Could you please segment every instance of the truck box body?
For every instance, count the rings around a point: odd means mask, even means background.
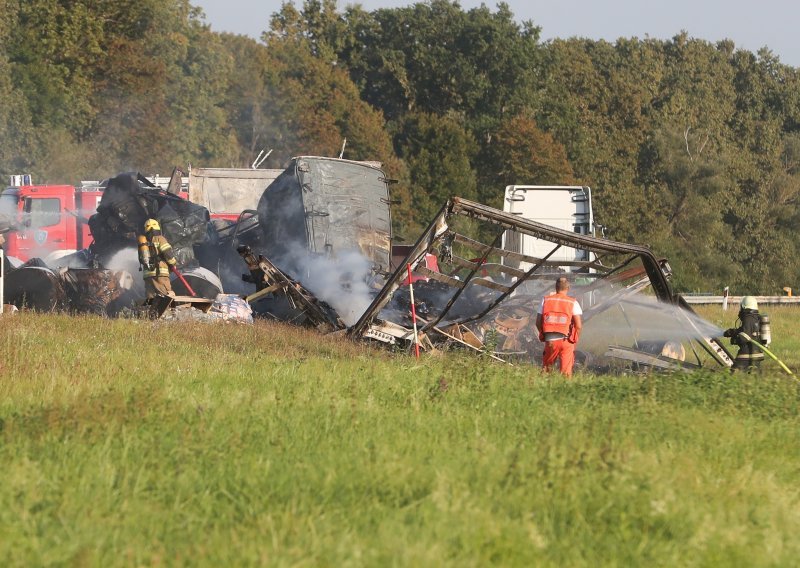
[[[583,235],[591,235],[594,222],[591,201],[591,189],[585,186],[550,186],[512,185],[505,188],[504,211],[524,218]],[[552,243],[509,230],[504,233],[502,247],[503,249],[542,259],[555,248]],[[559,261],[591,261],[588,251],[561,246],[549,259]],[[531,264],[524,262],[504,261],[524,270],[530,269]]]
[[[284,170],[268,169],[203,168],[192,168],[189,173],[189,200],[207,208],[213,218],[223,218],[235,221],[243,210],[255,210],[261,197],[265,190]]]
[[[259,222],[263,232],[263,249],[269,258],[291,270],[292,257],[305,252],[328,257],[336,257],[347,251],[357,251],[378,270],[388,271],[390,266],[391,223],[387,182],[381,169],[366,163],[323,157],[297,157],[292,160],[289,166],[265,191],[258,205]]]

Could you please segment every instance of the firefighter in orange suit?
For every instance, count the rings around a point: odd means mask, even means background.
[[[545,343],[543,358],[543,368],[549,372],[554,366],[557,360],[560,360],[560,370],[562,374],[568,377],[572,375],[574,360],[574,348],[578,341],[582,327],[581,315],[582,310],[576,299],[567,295],[570,285],[568,280],[564,277],[559,277],[556,282],[555,288],[556,292],[543,298],[537,314],[536,325],[539,332],[539,339]]]
[[[169,276],[170,270],[176,267],[177,262],[173,253],[172,247],[167,240],[161,233],[160,226],[156,219],[147,219],[144,224],[144,235],[138,236],[139,252],[139,261],[142,267],[147,299],[151,299],[159,295],[165,295],[174,296]]]

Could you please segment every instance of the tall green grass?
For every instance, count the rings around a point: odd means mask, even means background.
[[[796,564],[800,553],[800,430],[798,422],[798,385],[769,365],[761,375],[732,375],[724,372],[620,377],[580,375],[568,382],[530,367],[508,367],[470,355],[448,354],[415,359],[280,325],[175,324],[22,314],[0,319],[0,459],[4,472],[0,493],[0,561],[4,565],[254,565],[299,566],[453,565],[584,566],[607,565],[772,566]],[[772,310],[776,352],[797,366],[794,325],[800,310]]]

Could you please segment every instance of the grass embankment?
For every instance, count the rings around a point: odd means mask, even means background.
[[[543,378],[535,368],[508,367],[464,355],[415,360],[275,324],[249,326],[139,322],[22,314],[0,319],[0,463],[0,562],[4,565],[138,565],[142,564],[399,565],[793,565],[800,556],[800,437],[797,384],[780,375],[773,364],[762,377],[709,372],[675,376]],[[798,334],[787,335],[800,310],[771,310],[777,352],[796,367]],[[736,316],[728,311],[723,328]]]

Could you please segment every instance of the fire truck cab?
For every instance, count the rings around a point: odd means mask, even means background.
[[[102,188],[76,188],[70,185],[37,185],[30,184],[9,187],[0,194],[0,211],[16,219],[18,228],[7,235],[6,254],[24,261],[37,256],[46,259],[52,255],[63,256],[88,246],[92,240],[88,225],[88,218],[95,212],[102,195]],[[21,176],[12,176],[12,184],[14,179]]]

